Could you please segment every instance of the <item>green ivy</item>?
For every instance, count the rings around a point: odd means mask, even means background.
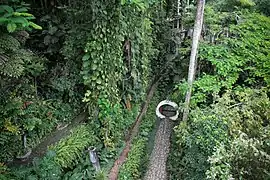
[[[91,13],[93,17],[90,30],[86,34],[87,39],[84,49],[84,54],[82,58],[82,69],[81,73],[86,87],[86,92],[83,101],[86,102],[89,108],[99,107],[99,116],[102,128],[98,134],[101,135],[105,145],[113,147],[115,141],[120,138],[118,134],[126,128],[126,119],[121,119],[123,113],[120,111],[120,102],[127,102],[128,97],[131,105],[135,105],[143,100],[150,78],[150,61],[154,54],[153,40],[151,36],[153,35],[152,28],[153,23],[150,19],[150,14],[147,8],[143,11],[135,4],[131,3],[125,3],[121,5],[118,1],[107,3],[99,3],[95,1],[91,4],[94,10]],[[109,114],[115,109],[118,105],[118,115]],[[126,47],[125,43],[129,43],[129,47]],[[128,50],[128,55],[124,52]]]
[[[101,18],[95,19],[93,24],[92,31],[89,35],[85,49],[85,54],[82,59],[83,61],[83,71],[82,71],[84,82],[88,89],[85,95],[84,101],[94,103],[97,99],[101,91],[109,99],[113,102],[119,100],[121,94],[132,93],[134,100],[138,99],[140,100],[147,87],[149,74],[148,74],[151,55],[153,54],[152,41],[151,37],[152,33],[151,22],[148,16],[147,12],[142,13],[133,5],[121,5],[117,3],[110,3],[110,8],[108,8],[106,4],[102,4],[97,11],[98,15],[93,15]],[[126,41],[130,41],[131,45],[131,59],[128,60],[123,57],[124,49],[123,45]],[[119,84],[123,84],[122,85],[121,89],[119,88]]]

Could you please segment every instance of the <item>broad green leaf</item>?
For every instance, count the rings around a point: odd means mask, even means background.
[[[102,50],[102,47],[100,46],[95,47],[98,49],[96,50]]]
[[[8,19],[3,17],[0,17],[0,23],[4,23],[8,21]]]
[[[97,81],[97,84],[101,84],[102,83],[101,79],[97,79],[96,83]]]
[[[97,69],[97,65],[95,64],[92,65],[92,70],[96,70]]]
[[[92,79],[94,82],[97,78],[97,76],[92,76],[91,80]]]
[[[22,24],[23,27],[25,27],[29,25],[28,21],[23,17],[13,17],[12,16],[11,21],[17,24]]]
[[[121,5],[125,5],[126,1],[127,0],[121,0]]]
[[[0,8],[0,14],[1,12],[5,12],[5,11],[9,13],[13,13],[14,12],[13,8],[7,5],[1,5]]]
[[[125,37],[120,35],[119,38],[120,41],[124,41],[125,39],[123,38]]]
[[[14,14],[15,16],[19,16],[32,17],[33,15],[29,13],[23,13],[15,12]]]
[[[82,60],[85,61],[89,59],[90,57],[90,55],[91,54],[87,53],[83,56]]]
[[[83,62],[83,67],[86,68],[90,65],[90,61],[87,61]]]
[[[9,33],[14,32],[16,30],[17,26],[15,23],[12,22],[7,25],[7,29]]]
[[[99,90],[103,89],[103,86],[98,85],[97,88]]]
[[[29,25],[35,29],[42,30],[42,27],[32,22],[29,22]]]
[[[7,13],[2,16],[3,18],[7,18],[13,16],[13,13]]]

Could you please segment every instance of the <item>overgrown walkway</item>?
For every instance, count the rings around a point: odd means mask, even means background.
[[[144,180],[165,180],[169,177],[167,177],[166,166],[167,159],[170,151],[170,138],[173,126],[173,122],[171,120],[167,119],[161,119],[160,122],[158,129],[155,136],[155,142],[153,150],[151,154],[149,165],[148,169],[144,178]]]
[[[85,112],[83,112],[73,119],[73,120],[66,128],[58,130],[56,130],[49,136],[44,139],[37,147],[33,149],[31,155],[24,161],[19,160],[15,160],[9,163],[9,166],[23,165],[27,165],[31,163],[32,162],[34,158],[39,158],[44,156],[47,151],[48,146],[55,144],[61,140],[63,138],[69,135],[70,134],[72,129],[76,127],[84,121],[87,117],[87,113]]]
[[[113,166],[109,174],[109,180],[117,180],[119,171],[120,168],[125,161],[127,157],[130,150],[132,141],[137,134],[138,130],[139,130],[139,126],[141,122],[142,118],[145,114],[147,110],[149,104],[158,85],[160,78],[159,76],[159,78],[155,78],[155,79],[150,87],[146,98],[145,103],[143,103],[141,110],[128,134],[125,147],[121,153],[118,159],[115,161]]]

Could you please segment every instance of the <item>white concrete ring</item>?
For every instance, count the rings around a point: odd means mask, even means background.
[[[171,117],[167,117],[168,118],[172,120],[176,120],[178,117],[179,116],[178,105],[174,102],[168,100],[164,100],[160,102],[156,108],[156,114],[158,117],[163,119],[166,118],[166,116],[164,116],[164,115],[160,113],[159,108],[164,105],[168,105],[171,106],[176,109],[176,115],[175,115]]]

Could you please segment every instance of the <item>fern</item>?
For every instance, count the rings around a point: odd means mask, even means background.
[[[18,50],[20,47],[21,46],[19,41],[17,39],[10,35],[6,34],[2,34],[0,37],[0,49],[2,49],[6,51],[14,51],[14,52]]]
[[[42,58],[37,57],[34,53],[28,50],[21,48],[21,44],[20,43],[17,39],[12,36],[7,34],[2,34],[4,35],[0,35],[0,74],[10,77],[18,77],[24,74],[30,68],[37,68],[39,73],[43,68],[43,63],[44,59]],[[39,64],[36,62],[40,62]],[[34,62],[35,64],[32,63]]]
[[[10,138],[10,136],[13,134],[9,132],[4,132],[6,131],[0,133],[0,145],[2,146],[8,142]]]
[[[68,137],[60,141],[56,146],[52,147],[52,148],[56,153],[56,157],[55,159],[58,164],[62,167],[70,167],[77,163],[80,157],[81,158],[82,157],[82,153],[85,148],[92,144],[94,144],[95,138],[93,134],[86,125],[82,125],[78,127],[77,127],[75,131]]]

